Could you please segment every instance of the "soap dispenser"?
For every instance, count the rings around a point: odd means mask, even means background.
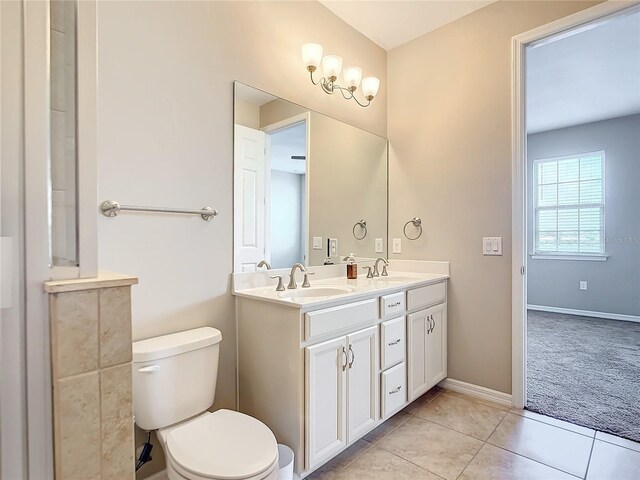
[[[354,253],[350,253],[349,256],[348,256],[343,259],[344,261],[348,261],[347,268],[347,278],[350,279],[357,279],[357,265],[355,262]]]

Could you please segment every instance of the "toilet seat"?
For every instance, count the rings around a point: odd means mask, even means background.
[[[261,480],[271,476],[272,472],[278,468],[278,456],[277,441],[269,428],[257,419],[241,413],[223,409],[212,413],[208,413],[163,432],[159,432],[165,440],[167,460],[178,473],[188,479],[224,480]]]

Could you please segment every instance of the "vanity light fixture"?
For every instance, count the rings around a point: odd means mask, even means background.
[[[333,94],[338,90],[347,101],[352,99],[359,105],[366,108],[377,95],[380,83],[379,79],[375,77],[368,77],[362,78],[362,68],[354,66],[345,68],[343,72],[343,78],[346,86],[337,85],[336,81],[342,70],[342,58],[337,55],[327,55],[323,57],[323,49],[321,45],[313,43],[307,43],[302,46],[302,58],[307,70],[310,74],[310,79],[314,85],[320,85],[326,94]],[[365,99],[368,103],[363,103],[356,98],[354,94],[360,85]],[[314,80],[314,73],[318,68],[322,64],[323,71],[325,76],[318,80]]]

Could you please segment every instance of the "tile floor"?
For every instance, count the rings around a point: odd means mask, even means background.
[[[486,479],[505,480],[525,479],[530,480],[580,479],[595,480],[640,480],[640,444],[527,411],[514,410],[436,387],[381,425],[338,456],[307,477],[310,480],[376,480],[380,479],[399,480],[482,480]]]

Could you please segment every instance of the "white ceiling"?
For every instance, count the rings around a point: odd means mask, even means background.
[[[630,15],[614,18],[560,39],[527,49],[526,68],[527,112],[528,134],[640,113],[640,11]]]
[[[389,50],[443,26],[490,4],[497,0],[414,0],[410,1],[404,0],[390,1],[386,0],[321,0],[319,1],[348,24],[366,36],[385,50]]]
[[[259,107],[269,102],[279,98],[268,93],[250,86],[237,82],[235,85],[235,96],[236,98]]]

